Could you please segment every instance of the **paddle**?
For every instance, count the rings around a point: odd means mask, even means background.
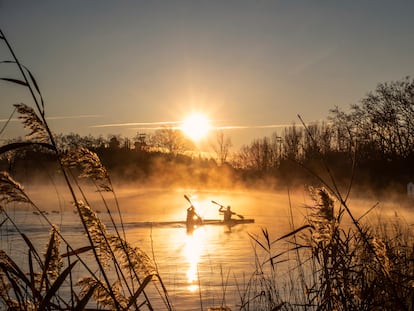
[[[233,213],[241,219],[244,219],[244,216],[233,212]],[[218,203],[213,200],[211,202],[220,206],[220,207],[224,207],[224,206]]]
[[[190,205],[194,207],[193,203],[192,202],[189,197],[185,194],[184,193],[184,197],[190,204]],[[204,221],[203,220],[203,218],[198,214],[196,214],[198,213],[194,211],[196,216],[197,216],[200,222]]]
[[[193,205],[189,197],[185,194],[184,195],[185,199],[192,205]]]

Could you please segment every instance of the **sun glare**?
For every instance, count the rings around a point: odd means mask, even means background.
[[[210,126],[209,121],[206,116],[200,113],[194,113],[190,115],[183,121],[181,128],[184,134],[194,141],[197,142],[204,138],[207,134],[209,132]]]

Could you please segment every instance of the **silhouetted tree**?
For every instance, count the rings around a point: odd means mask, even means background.
[[[352,116],[344,112],[337,107],[331,109],[328,119],[330,122],[332,130],[332,148],[339,152],[346,152],[350,153],[354,150],[355,146],[355,142],[357,138],[355,134],[355,126],[352,120],[353,120]]]
[[[257,139],[253,141],[250,145],[245,145],[241,147],[240,151],[236,153],[234,161],[235,165],[239,168],[251,170],[258,172],[269,172],[273,170],[277,167],[279,159],[280,142],[274,134],[271,138],[267,137],[261,139]]]
[[[290,160],[299,161],[302,156],[303,152],[302,139],[303,141],[303,129],[297,127],[294,123],[291,127],[285,128],[283,138],[283,148],[285,157],[289,158]]]
[[[176,155],[184,153],[185,151],[194,150],[194,144],[190,140],[186,138],[180,130],[177,130],[170,127],[165,127],[155,131],[154,135],[151,138],[151,145],[161,151],[167,152],[172,155],[176,156]]]
[[[311,158],[320,156],[325,155],[332,150],[333,138],[333,128],[325,123],[316,123],[307,125],[305,133],[303,136],[303,146],[304,158]]]
[[[95,137],[91,135],[85,136],[81,136],[75,133],[71,133],[67,134],[59,134],[55,135],[55,140],[60,150],[68,150],[77,148],[84,147],[92,149],[101,147],[103,145],[107,144],[107,141],[101,136]]]
[[[118,136],[112,136],[109,141],[109,148],[112,149],[119,149],[121,144],[121,138]]]
[[[232,143],[230,138],[229,137],[225,137],[224,132],[221,130],[216,132],[216,143],[212,145],[212,147],[216,155],[217,162],[221,165],[222,165],[226,162],[229,155],[230,149],[232,147]]]
[[[380,153],[389,159],[400,157],[405,157],[412,153],[414,141],[414,81],[407,77],[399,81],[379,84],[373,93],[371,92],[357,104],[352,105],[350,113],[346,114],[337,108],[331,111],[332,117],[330,119],[334,121],[337,128],[344,128],[339,122],[346,120],[347,130],[358,140],[359,144],[367,144],[378,149],[375,151]]]
[[[378,84],[375,90],[369,93],[358,103],[351,106],[350,111],[346,113],[336,108],[331,111],[330,119],[338,134],[345,142],[340,146],[356,152],[358,180],[364,179],[372,185],[381,188],[394,183],[405,183],[414,173],[412,166],[414,151],[414,81],[408,77],[398,81]],[[337,143],[341,144],[339,138]]]

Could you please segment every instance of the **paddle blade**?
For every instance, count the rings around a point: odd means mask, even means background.
[[[185,194],[184,193],[184,197],[192,206],[192,203],[189,197]]]
[[[213,200],[211,202],[220,206],[224,206],[218,203]]]

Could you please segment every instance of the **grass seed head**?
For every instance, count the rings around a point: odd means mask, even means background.
[[[20,115],[19,117],[22,121],[24,127],[30,130],[30,133],[26,135],[27,137],[37,141],[47,143],[50,141],[46,128],[45,123],[41,120],[32,107],[30,107],[22,103],[14,105]]]
[[[26,194],[22,185],[16,181],[5,171],[0,171],[0,202],[4,203],[19,202],[26,203],[30,202],[30,201]]]
[[[331,239],[333,230],[335,225],[334,208],[334,200],[327,190],[327,189],[323,187],[319,188],[309,187],[309,192],[314,204],[310,206],[306,206],[312,211],[308,217],[309,222],[315,230],[312,231],[312,240],[317,243],[325,241],[329,241]]]
[[[90,178],[95,181],[102,191],[113,191],[109,181],[109,175],[107,171],[101,162],[97,154],[84,147],[75,149],[71,150],[64,155],[62,159],[62,163],[68,168],[79,168],[80,170],[79,178]]]

